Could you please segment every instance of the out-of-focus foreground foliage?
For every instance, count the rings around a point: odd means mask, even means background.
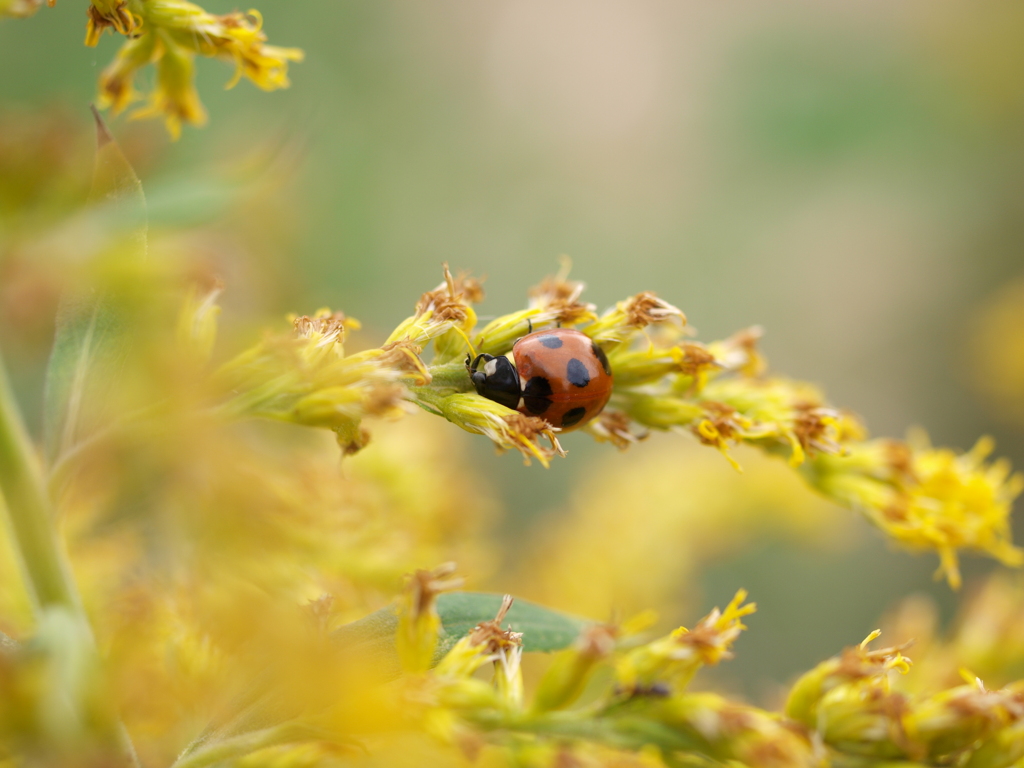
[[[389,335],[354,334],[360,324],[339,311],[308,311],[265,330],[224,323],[220,298],[272,279],[246,262],[244,243],[184,222],[234,216],[256,241],[282,203],[273,168],[259,157],[206,194],[216,212],[146,205],[138,177],[102,127],[91,188],[82,166],[91,152],[59,116],[17,115],[3,118],[0,187],[0,307],[15,355],[52,354],[39,423],[0,376],[0,482],[6,520],[0,569],[0,765],[291,766],[374,765],[665,766],[929,765],[1012,766],[1024,757],[1024,638],[1021,582],[1003,571],[969,596],[948,631],[927,601],[907,599],[883,621],[888,648],[857,635],[831,660],[797,659],[802,675],[763,709],[703,688],[695,673],[728,659],[753,607],[743,594],[691,625],[666,633],[648,610],[693,614],[680,588],[726,553],[737,556],[766,539],[790,539],[827,551],[850,532],[850,520],[809,490],[858,511],[899,547],[938,553],[942,575],[958,583],[958,551],[976,551],[1017,566],[1008,517],[1021,482],[983,441],[966,454],[911,440],[869,439],[858,417],[831,404],[816,387],[769,373],[754,330],[704,344],[689,334],[681,310],[646,292],[598,313],[566,275],[540,283],[525,309],[478,322],[479,282],[448,274]],[[540,463],[564,461],[556,432],[473,394],[462,360],[469,349],[503,353],[525,328],[575,324],[607,350],[616,374],[615,400],[590,434],[627,452],[607,451],[559,521],[540,520],[529,551],[509,552],[495,529],[499,506],[493,484],[466,455],[492,442]],[[976,321],[978,380],[1009,413],[1020,409],[1021,322],[1013,286]],[[153,22],[115,4],[90,27],[90,41],[105,23],[142,45]],[[564,610],[461,590],[493,586]],[[481,435],[468,444],[447,421]]]

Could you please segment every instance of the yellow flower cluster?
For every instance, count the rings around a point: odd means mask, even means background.
[[[505,623],[514,599],[506,595],[495,617],[471,628],[428,670],[418,663],[397,681],[362,692],[363,704],[376,710],[352,720],[350,710],[323,712],[314,708],[262,731],[264,742],[227,741],[188,752],[179,765],[187,768],[249,752],[252,761],[238,764],[304,765],[310,754],[326,760],[328,746],[358,741],[373,755],[386,757],[396,744],[422,755],[430,748],[415,740],[415,733],[426,733],[440,744],[429,751],[435,765],[600,766],[746,766],[756,768],[959,765],[974,768],[1007,768],[1024,756],[1024,682],[991,691],[978,679],[925,694],[901,691],[901,682],[912,668],[904,647],[869,648],[879,631],[801,676],[792,686],[783,712],[776,713],[737,703],[716,694],[688,690],[697,670],[729,658],[744,617],[754,611],[741,591],[723,612],[716,609],[689,631],[683,628],[653,640],[626,626],[588,625],[570,646],[556,655],[529,697],[524,694],[521,656],[531,635]],[[417,627],[415,657],[429,658],[439,641],[436,600],[450,569],[413,577],[399,606],[399,626]],[[479,672],[488,666],[493,670],[489,684]],[[358,732],[372,722],[378,733]]]
[[[847,453],[841,456],[820,455],[807,464],[805,472],[813,486],[835,500],[859,510],[888,535],[908,548],[938,551],[941,571],[953,587],[961,585],[957,551],[963,549],[983,552],[1010,566],[1019,566],[1024,560],[1024,552],[1011,544],[1010,516],[1013,501],[1024,488],[1024,476],[1012,475],[1005,459],[988,464],[985,460],[994,448],[991,439],[981,439],[970,452],[958,454],[948,449],[933,449],[922,435],[909,443],[890,440],[876,440],[846,445]]]
[[[99,104],[119,113],[141,97],[134,88],[135,76],[143,68],[153,63],[157,70],[156,86],[144,105],[132,113],[132,117],[162,117],[172,137],[179,137],[182,124],[204,125],[206,114],[195,88],[195,55],[220,59],[234,66],[235,74],[226,87],[231,88],[244,76],[266,91],[288,87],[288,64],[303,59],[302,50],[268,45],[262,27],[262,16],[255,10],[217,15],[185,0],[91,0],[87,13],[86,46],[95,46],[105,30],[109,29],[128,38],[113,61],[100,75]],[[0,14],[27,16],[38,10],[41,0],[1,0]]]
[[[445,269],[445,282],[422,296],[413,315],[399,325],[382,347],[345,357],[341,343],[346,319],[326,313],[296,321],[296,338],[269,340],[226,365],[222,372],[235,394],[224,407],[237,415],[259,415],[335,429],[346,453],[360,449],[368,438],[360,423],[363,416],[399,414],[406,399],[468,431],[488,436],[499,449],[513,449],[546,465],[555,455],[565,455],[556,429],[539,417],[521,414],[475,393],[464,362],[465,354],[508,354],[515,340],[530,330],[574,325],[605,350],[614,373],[614,390],[608,409],[585,428],[594,438],[625,448],[645,436],[641,429],[683,432],[720,451],[738,470],[732,448],[742,443],[788,459],[815,489],[834,501],[856,510],[907,549],[936,551],[940,557],[940,571],[954,588],[960,585],[957,551],[979,551],[1010,565],[1021,565],[1024,555],[1012,544],[1008,517],[1024,483],[1004,461],[986,462],[992,444],[985,439],[966,455],[931,447],[924,441],[870,440],[857,417],[830,405],[813,385],[769,375],[766,361],[757,348],[760,329],[749,329],[705,346],[687,336],[684,313],[648,291],[623,301],[600,316],[579,300],[583,286],[562,276],[548,279],[532,292],[528,309],[498,317],[476,332],[473,303],[483,298],[478,281],[454,277]],[[435,344],[429,364],[422,357],[428,344]]]

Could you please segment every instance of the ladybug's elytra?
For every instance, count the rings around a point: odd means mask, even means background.
[[[611,368],[604,352],[588,336],[574,329],[559,328],[533,332],[517,340],[512,348],[511,357],[482,354],[466,361],[472,382],[480,395],[527,415],[539,416],[555,427],[567,432],[581,427],[600,413],[610,398],[613,380]]]

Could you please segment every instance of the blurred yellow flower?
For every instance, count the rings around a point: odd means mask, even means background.
[[[110,27],[120,34],[130,37],[141,25],[141,20],[131,12],[128,6],[128,0],[92,0],[88,10],[88,18],[85,45],[92,47],[97,45],[104,29]]]
[[[972,364],[970,370],[975,387],[985,396],[995,415],[1002,421],[1010,422],[1020,426],[1024,425],[1024,280],[1017,280],[1004,286],[986,301],[975,317],[971,349]]]
[[[234,65],[234,74],[226,86],[231,89],[243,76],[263,90],[270,91],[288,87],[288,64],[304,59],[301,49],[268,45],[261,14],[256,10],[215,15],[186,0],[90,0],[85,39],[86,46],[96,46],[105,30],[111,30],[128,38],[113,61],[100,75],[98,103],[118,113],[138,98],[133,86],[135,74],[151,62],[157,66],[157,87],[148,97],[149,104],[131,114],[134,118],[163,117],[172,138],[179,138],[182,123],[198,126],[205,124],[206,114],[195,88],[195,55],[220,59]],[[0,0],[0,15],[23,16],[33,15],[42,0]]]

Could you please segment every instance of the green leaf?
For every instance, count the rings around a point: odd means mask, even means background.
[[[506,615],[504,624],[514,631],[523,633],[523,644],[525,652],[551,652],[564,649],[572,643],[589,622],[581,618],[564,614],[528,601],[517,599]],[[482,621],[493,619],[502,603],[502,595],[495,594],[464,592],[442,593],[438,598],[437,605],[445,635],[442,645],[448,648]]]
[[[129,343],[125,314],[114,297],[102,295],[94,287],[65,292],[58,313],[54,344],[46,375],[44,399],[44,438],[46,457],[52,465],[109,417],[104,412],[104,398],[127,354]],[[147,246],[146,208],[141,182],[94,109],[97,129],[96,161],[90,203],[99,214],[111,239],[107,247],[121,259],[143,259]]]
[[[394,607],[389,606],[338,629],[332,635],[338,646],[378,667],[382,676],[392,678],[399,676],[400,668],[395,642],[398,620]],[[523,634],[524,650],[528,652],[551,652],[567,648],[588,624],[587,620],[561,613],[528,601],[516,599],[506,616],[504,626]],[[442,593],[437,600],[437,608],[442,624],[442,637],[435,656],[435,664],[462,637],[469,633],[477,624],[494,618],[502,602],[502,595],[496,594],[465,592]]]

